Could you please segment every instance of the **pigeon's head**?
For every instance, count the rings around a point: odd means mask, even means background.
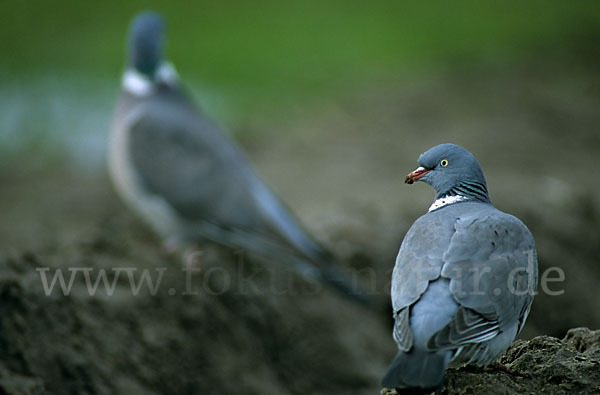
[[[161,62],[163,42],[163,21],[160,15],[151,11],[144,11],[137,14],[131,23],[129,31],[128,44],[128,58],[129,64],[139,72],[152,79],[154,78]]]
[[[419,167],[407,175],[405,182],[411,184],[417,181],[424,181],[435,189],[436,199],[452,195],[459,195],[484,201],[489,201],[485,179],[479,163],[469,151],[455,144],[446,143],[432,147],[418,158]]]

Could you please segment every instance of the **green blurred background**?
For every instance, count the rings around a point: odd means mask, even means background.
[[[284,117],[296,106],[355,94],[370,85],[413,79],[424,73],[463,61],[501,64],[540,50],[547,50],[557,54],[576,45],[600,37],[600,7],[597,1],[566,1],[545,0],[486,2],[460,0],[419,2],[395,1],[245,1],[227,0],[188,2],[124,1],[119,2],[63,1],[3,1],[0,6],[1,97],[0,106],[1,144],[10,149],[21,147],[60,146],[66,139],[69,145],[95,152],[93,163],[101,160],[103,143],[124,62],[124,44],[129,20],[139,9],[154,9],[165,15],[168,36],[166,53],[202,105],[217,119],[236,132],[249,120],[264,117]]]

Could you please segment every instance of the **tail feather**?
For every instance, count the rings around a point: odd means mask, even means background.
[[[414,348],[409,352],[399,352],[386,373],[382,381],[382,386],[386,388],[396,388],[401,389],[410,388],[435,389],[443,384],[444,372],[451,358],[451,352],[446,350],[431,352],[416,350]]]
[[[193,234],[232,248],[239,248],[267,259],[282,261],[291,266],[293,270],[308,280],[319,281],[330,285],[344,295],[359,303],[368,305],[371,301],[365,294],[359,291],[358,286],[331,261],[320,261],[321,267],[304,258],[300,258],[290,249],[268,238],[255,233],[247,232],[237,229],[226,229],[207,222],[194,226]]]
[[[327,253],[323,248],[310,237],[293,214],[281,200],[255,175],[254,181],[251,185],[251,192],[257,204],[257,208],[262,214],[264,220],[272,229],[292,246],[309,258],[315,260],[326,257]]]
[[[285,204],[275,196],[263,182],[256,176],[252,185],[252,194],[267,224],[295,250],[303,255],[305,259],[299,258],[295,253],[283,255],[285,260],[292,263],[299,272],[310,271],[317,276],[319,281],[330,285],[343,294],[362,304],[367,305],[371,303],[370,298],[365,294],[359,291],[357,284],[336,265],[330,253],[311,238]],[[271,253],[276,253],[281,250],[281,244],[273,248],[272,243],[269,248]]]

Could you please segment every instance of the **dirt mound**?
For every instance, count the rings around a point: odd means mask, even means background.
[[[380,374],[393,351],[388,330],[378,315],[275,264],[261,262],[212,245],[205,245],[181,263],[180,258],[166,255],[149,239],[130,244],[119,238],[121,222],[110,225],[60,255],[46,254],[3,257],[0,263],[0,393],[18,394],[47,392],[104,394],[115,393],[239,393],[258,394],[303,393],[368,393],[377,387]],[[113,291],[107,290],[101,278],[95,293],[89,290],[104,268],[110,284],[115,284]],[[48,293],[58,269],[63,274],[65,287],[72,281],[72,287],[66,295],[58,279]],[[153,284],[139,286],[145,270]],[[124,268],[117,277],[115,268]],[[86,284],[86,273],[92,282]]]
[[[433,393],[437,395],[446,394],[515,394],[538,393],[567,394],[583,393],[587,394],[600,393],[600,330],[592,331],[586,328],[570,329],[562,340],[547,336],[540,336],[528,341],[521,340],[514,343],[501,358],[502,368],[490,368],[475,373],[467,368],[448,369],[443,387]],[[395,390],[383,389],[380,394],[391,395],[397,393]]]

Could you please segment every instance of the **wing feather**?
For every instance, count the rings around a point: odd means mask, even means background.
[[[398,312],[394,314],[395,321],[393,331],[393,337],[397,344],[399,349],[403,351],[408,351],[412,348],[413,340],[413,336],[410,328],[409,321],[409,308],[407,307]]]

